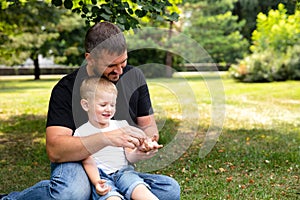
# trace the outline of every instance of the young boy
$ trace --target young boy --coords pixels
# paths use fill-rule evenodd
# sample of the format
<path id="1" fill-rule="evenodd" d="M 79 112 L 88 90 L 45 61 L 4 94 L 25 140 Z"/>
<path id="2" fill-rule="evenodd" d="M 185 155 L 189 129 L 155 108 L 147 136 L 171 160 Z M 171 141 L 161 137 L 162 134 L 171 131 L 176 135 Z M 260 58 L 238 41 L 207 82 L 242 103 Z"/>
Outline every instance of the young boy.
<path id="1" fill-rule="evenodd" d="M 140 151 L 147 151 L 147 149 L 157 149 L 162 147 L 162 145 L 158 145 L 155 138 L 143 141 L 141 146 L 133 150 L 125 149 L 121 147 L 108 146 L 85 159 L 82 163 L 87 174 L 92 184 L 94 185 L 92 193 L 93 199 L 137 199 L 143 199 L 151 200 L 158 199 L 149 189 L 149 185 L 145 183 L 143 179 L 139 176 L 139 172 L 134 171 L 134 167 L 128 163 L 135 163 L 135 155 Z M 125 120 L 119 121 L 115 120 L 111 120 L 115 112 L 117 93 L 117 89 L 113 83 L 103 78 L 92 77 L 84 80 L 80 88 L 81 101 L 81 105 L 88 115 L 89 121 L 81 126 L 75 131 L 74 136 L 84 137 L 94 133 L 104 132 L 120 128 L 129 124 Z"/>

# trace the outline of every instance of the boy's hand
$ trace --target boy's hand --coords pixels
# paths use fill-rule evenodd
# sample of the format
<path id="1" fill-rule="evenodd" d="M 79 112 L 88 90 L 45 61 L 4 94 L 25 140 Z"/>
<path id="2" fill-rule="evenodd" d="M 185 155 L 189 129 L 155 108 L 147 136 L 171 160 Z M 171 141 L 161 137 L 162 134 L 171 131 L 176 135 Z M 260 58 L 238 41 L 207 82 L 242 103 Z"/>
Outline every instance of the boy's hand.
<path id="1" fill-rule="evenodd" d="M 106 182 L 106 180 L 100 179 L 95 185 L 96 190 L 97 194 L 101 195 L 102 196 L 108 193 L 111 189 L 111 187 L 105 184 Z"/>
<path id="2" fill-rule="evenodd" d="M 149 151 L 158 149 L 163 147 L 163 145 L 159 145 L 157 141 L 156 136 L 152 137 L 154 138 L 148 138 L 144 140 L 142 144 L 138 147 L 139 150 L 143 152 L 149 152 Z"/>
<path id="3" fill-rule="evenodd" d="M 134 149 L 133 150 L 131 149 L 126 148 L 126 152 L 125 150 L 126 156 L 128 161 L 132 163 L 135 163 L 139 161 L 149 159 L 156 155 L 156 154 L 158 151 L 158 149 L 163 147 L 163 145 L 159 145 L 157 142 L 157 139 L 155 135 L 153 138 L 148 138 L 143 141 L 141 145 L 140 145 Z"/>

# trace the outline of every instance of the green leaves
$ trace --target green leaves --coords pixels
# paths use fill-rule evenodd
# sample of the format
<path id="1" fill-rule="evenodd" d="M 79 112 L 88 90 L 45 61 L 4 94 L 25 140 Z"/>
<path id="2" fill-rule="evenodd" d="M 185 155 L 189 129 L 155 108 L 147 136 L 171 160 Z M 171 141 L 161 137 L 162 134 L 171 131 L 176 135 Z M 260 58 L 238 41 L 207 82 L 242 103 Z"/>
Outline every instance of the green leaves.
<path id="1" fill-rule="evenodd" d="M 73 5 L 73 4 L 72 0 L 65 0 L 64 3 L 64 7 L 67 9 L 72 9 Z"/>
<path id="2" fill-rule="evenodd" d="M 133 29 L 138 27 L 139 23 L 138 19 L 142 18 L 147 17 L 155 21 L 178 21 L 179 15 L 175 12 L 167 11 L 167 7 L 175 7 L 168 1 L 163 0 L 151 1 L 128 1 L 124 2 L 119 0 L 105 1 L 100 1 L 95 0 L 87 1 L 63 0 L 51 0 L 52 4 L 59 7 L 63 5 L 67 9 L 69 9 L 76 13 L 81 14 L 81 17 L 85 19 L 87 24 L 100 22 L 104 20 L 109 21 L 116 24 L 120 27 L 125 30 Z"/>
<path id="3" fill-rule="evenodd" d="M 57 6 L 57 7 L 62 5 L 62 0 L 53 0 L 51 1 L 53 5 Z"/>

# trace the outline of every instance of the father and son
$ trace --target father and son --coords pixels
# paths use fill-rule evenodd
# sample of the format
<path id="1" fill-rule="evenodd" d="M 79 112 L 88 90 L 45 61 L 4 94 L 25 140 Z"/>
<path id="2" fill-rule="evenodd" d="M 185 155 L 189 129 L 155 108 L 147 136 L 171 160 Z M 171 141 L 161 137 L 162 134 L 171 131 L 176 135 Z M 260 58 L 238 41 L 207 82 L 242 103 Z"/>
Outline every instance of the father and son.
<path id="1" fill-rule="evenodd" d="M 86 63 L 78 69 L 62 78 L 55 86 L 52 91 L 48 111 L 46 129 L 46 147 L 48 156 L 51 162 L 51 180 L 43 180 L 31 187 L 19 192 L 11 192 L 1 200 L 16 199 L 28 200 L 47 199 L 56 199 L 60 200 L 69 199 L 75 200 L 102 199 L 113 200 L 117 199 L 164 200 L 175 200 L 180 199 L 180 186 L 173 178 L 162 175 L 137 172 L 133 169 L 135 162 L 153 157 L 162 145 L 158 144 L 159 135 L 154 116 L 147 84 L 140 69 L 127 65 L 127 47 L 124 35 L 116 25 L 108 22 L 100 22 L 91 27 L 87 32 L 85 39 L 85 57 Z"/>

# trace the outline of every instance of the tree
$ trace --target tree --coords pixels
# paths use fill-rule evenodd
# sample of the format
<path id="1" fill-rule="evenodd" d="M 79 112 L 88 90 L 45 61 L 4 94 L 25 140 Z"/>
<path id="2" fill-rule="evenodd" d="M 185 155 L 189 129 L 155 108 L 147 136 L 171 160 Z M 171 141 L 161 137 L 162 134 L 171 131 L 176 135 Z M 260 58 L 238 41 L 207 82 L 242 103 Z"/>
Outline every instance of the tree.
<path id="1" fill-rule="evenodd" d="M 84 1 L 76 0 L 51 0 L 54 5 L 60 7 L 55 9 L 51 5 L 49 0 L 42 1 L 36 0 L 28 2 L 24 0 L 1 0 L 0 5 L 3 12 L 1 12 L 1 26 L 4 31 L 0 36 L 2 40 L 0 50 L 1 57 L 4 63 L 9 65 L 22 63 L 28 56 L 34 60 L 35 68 L 35 79 L 39 79 L 39 75 L 38 54 L 49 55 L 49 52 L 53 55 L 64 55 L 55 59 L 62 63 L 68 63 L 70 56 L 66 57 L 66 51 L 62 51 L 60 47 L 65 46 L 70 42 L 74 44 L 78 40 L 72 41 L 74 35 L 70 31 L 72 38 L 64 36 L 62 32 L 58 35 L 57 30 L 57 26 L 60 20 L 61 14 L 66 12 L 63 8 L 71 10 L 76 14 L 80 14 L 82 18 L 86 20 L 87 27 L 102 20 L 113 22 L 120 26 L 120 29 L 127 30 L 139 27 L 139 18 L 148 17 L 155 20 L 177 20 L 179 16 L 176 12 L 169 13 L 166 8 L 172 6 L 169 1 L 165 0 L 153 1 L 154 2 L 144 1 L 123 1 L 119 0 L 109 1 L 104 1 L 88 0 Z M 69 48 L 68 52 L 80 54 L 82 50 L 77 44 L 76 48 Z M 76 27 L 72 32 L 80 32 Z M 10 45 L 10 48 L 5 48 Z M 17 27 L 20 29 L 15 29 Z"/>
<path id="2" fill-rule="evenodd" d="M 199 43 L 211 56 L 215 62 L 220 63 L 232 63 L 236 62 L 236 59 L 241 58 L 248 52 L 248 41 L 241 35 L 240 31 L 244 25 L 245 21 L 238 22 L 238 17 L 233 15 L 232 11 L 234 7 L 235 0 L 221 0 L 217 1 L 211 0 L 203 0 L 196 3 L 186 3 L 184 10 L 186 16 L 190 15 L 186 20 L 185 34 L 189 35 Z"/>
<path id="3" fill-rule="evenodd" d="M 24 2 L 20 2 L 12 4 L 8 4 L 4 1 L 0 2 L 3 9 L 0 14 L 1 18 L 1 26 L 2 32 L 0 36 L 1 40 L 0 52 L 1 58 L 0 57 L 1 63 L 8 65 L 22 64 L 27 58 L 31 58 L 34 63 L 34 71 L 35 79 L 39 79 L 40 73 L 38 54 L 47 55 L 49 48 L 44 44 L 48 41 L 58 38 L 59 35 L 56 29 L 56 25 L 59 21 L 61 11 L 57 9 L 45 2 L 36 0 L 37 1 Z"/>
<path id="4" fill-rule="evenodd" d="M 245 20 L 245 24 L 242 29 L 241 32 L 245 38 L 246 37 L 250 42 L 252 33 L 256 28 L 256 18 L 259 12 L 260 13 L 264 13 L 264 14 L 268 13 L 268 11 L 272 9 L 276 9 L 279 3 L 282 3 L 286 7 L 288 15 L 289 14 L 293 14 L 295 11 L 296 0 L 266 0 L 262 1 L 256 0 L 238 0 L 235 4 L 234 8 L 233 13 L 239 17 L 239 21 L 241 20 Z"/>
<path id="5" fill-rule="evenodd" d="M 84 39 L 86 32 L 87 27 L 86 26 L 83 19 L 78 15 L 69 11 L 62 15 L 59 22 L 56 26 L 56 30 L 58 31 L 59 35 L 56 40 L 47 41 L 44 46 L 51 48 L 51 54 L 49 54 L 53 56 L 55 63 L 60 64 L 71 66 L 77 66 L 82 64 L 82 60 L 84 57 L 85 50 L 84 47 Z"/>
<path id="6" fill-rule="evenodd" d="M 252 54 L 246 57 L 236 65 L 232 67 L 232 76 L 238 80 L 250 82 L 259 82 L 282 81 L 289 79 L 300 79 L 300 61 L 299 57 L 300 47 L 300 10 L 296 10 L 294 14 L 289 15 L 283 4 L 279 4 L 278 9 L 269 11 L 267 15 L 263 13 L 259 13 L 257 17 L 257 27 L 255 31 L 253 31 L 252 37 L 253 45 L 250 47 Z"/>
<path id="7" fill-rule="evenodd" d="M 117 0 L 105 1 L 89 0 L 85 1 L 79 0 L 52 0 L 52 3 L 56 6 L 63 6 L 67 9 L 70 9 L 74 12 L 80 14 L 82 18 L 86 19 L 87 24 L 95 23 L 101 21 L 107 21 L 118 24 L 121 29 L 126 30 L 137 28 L 139 27 L 139 23 L 138 19 L 142 18 L 146 16 L 153 20 L 162 21 L 177 21 L 179 16 L 175 11 L 171 13 L 167 12 L 167 8 L 173 5 L 167 0 L 146 1 L 138 0 L 127 1 Z"/>

